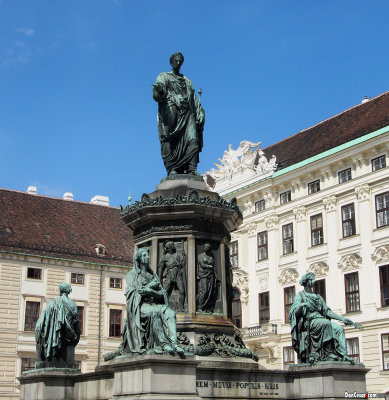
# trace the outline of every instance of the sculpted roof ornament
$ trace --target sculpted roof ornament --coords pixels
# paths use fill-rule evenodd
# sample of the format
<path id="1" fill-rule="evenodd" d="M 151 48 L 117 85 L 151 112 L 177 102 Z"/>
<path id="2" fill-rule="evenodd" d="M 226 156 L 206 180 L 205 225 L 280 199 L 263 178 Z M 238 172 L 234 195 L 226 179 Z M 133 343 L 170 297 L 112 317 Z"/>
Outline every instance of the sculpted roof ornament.
<path id="1" fill-rule="evenodd" d="M 244 140 L 240 143 L 239 147 L 235 150 L 229 145 L 228 150 L 224 151 L 223 158 L 219 160 L 220 164 L 214 163 L 217 169 L 213 168 L 204 174 L 204 178 L 207 183 L 214 188 L 215 191 L 221 193 L 228 188 L 232 188 L 236 185 L 237 187 L 254 182 L 259 177 L 264 177 L 272 175 L 277 168 L 276 159 L 274 155 L 269 160 L 265 157 L 264 153 L 260 148 L 261 142 L 252 142 Z"/>

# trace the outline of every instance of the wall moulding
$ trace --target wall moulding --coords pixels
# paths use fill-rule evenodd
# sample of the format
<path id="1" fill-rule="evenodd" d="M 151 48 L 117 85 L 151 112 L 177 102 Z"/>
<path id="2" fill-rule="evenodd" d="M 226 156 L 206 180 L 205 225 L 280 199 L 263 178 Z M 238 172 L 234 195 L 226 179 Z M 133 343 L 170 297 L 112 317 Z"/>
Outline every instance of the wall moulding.
<path id="1" fill-rule="evenodd" d="M 376 248 L 371 256 L 372 259 L 375 264 L 379 264 L 389 262 L 389 245 L 384 245 Z"/>
<path id="2" fill-rule="evenodd" d="M 317 262 L 313 263 L 308 267 L 307 272 L 313 272 L 316 278 L 321 278 L 327 276 L 328 276 L 329 268 L 329 267 L 326 262 L 322 261 L 323 262 Z"/>
<path id="3" fill-rule="evenodd" d="M 328 196 L 323 198 L 323 203 L 326 212 L 331 212 L 336 210 L 337 200 L 335 196 L 333 194 L 332 196 Z"/>
<path id="4" fill-rule="evenodd" d="M 240 298 L 242 302 L 243 303 L 247 304 L 248 300 L 249 293 L 248 280 L 248 273 L 242 270 L 234 270 L 233 273 L 233 279 L 232 286 L 238 288 L 240 291 Z"/>
<path id="5" fill-rule="evenodd" d="M 298 273 L 296 269 L 294 268 L 285 268 L 280 274 L 279 278 L 279 282 L 282 286 L 290 284 L 296 283 L 298 278 Z"/>
<path id="6" fill-rule="evenodd" d="M 338 263 L 338 268 L 343 272 L 345 272 L 355 270 L 360 268 L 362 264 L 362 259 L 357 253 L 353 253 L 353 254 L 343 256 L 339 262 Z"/>
<path id="7" fill-rule="evenodd" d="M 261 291 L 265 291 L 269 286 L 269 273 L 267 272 L 260 272 L 262 273 L 257 273 L 257 277 L 259 285 L 259 288 Z"/>

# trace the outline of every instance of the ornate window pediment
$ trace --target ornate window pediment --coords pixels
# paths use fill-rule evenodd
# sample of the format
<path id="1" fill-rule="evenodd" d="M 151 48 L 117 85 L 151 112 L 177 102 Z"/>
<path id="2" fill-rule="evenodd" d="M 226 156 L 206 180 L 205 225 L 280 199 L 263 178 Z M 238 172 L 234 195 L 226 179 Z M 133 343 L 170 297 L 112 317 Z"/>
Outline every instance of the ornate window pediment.
<path id="1" fill-rule="evenodd" d="M 315 277 L 318 278 L 324 277 L 328 275 L 329 267 L 326 262 L 318 262 L 311 264 L 307 270 L 307 272 L 311 272 L 314 273 Z"/>
<path id="2" fill-rule="evenodd" d="M 282 271 L 279 277 L 279 282 L 281 285 L 285 285 L 292 284 L 296 282 L 298 278 L 298 273 L 296 269 L 294 268 L 287 268 Z"/>
<path id="3" fill-rule="evenodd" d="M 362 258 L 356 253 L 348 255 L 346 255 L 341 258 L 340 262 L 338 262 L 338 268 L 342 270 L 342 272 L 345 272 L 358 269 L 361 267 L 362 262 Z"/>
<path id="4" fill-rule="evenodd" d="M 376 264 L 380 264 L 385 262 L 389 262 L 389 245 L 382 245 L 384 246 L 380 246 L 375 249 L 374 252 L 371 257 L 372 257 L 372 259 Z"/>

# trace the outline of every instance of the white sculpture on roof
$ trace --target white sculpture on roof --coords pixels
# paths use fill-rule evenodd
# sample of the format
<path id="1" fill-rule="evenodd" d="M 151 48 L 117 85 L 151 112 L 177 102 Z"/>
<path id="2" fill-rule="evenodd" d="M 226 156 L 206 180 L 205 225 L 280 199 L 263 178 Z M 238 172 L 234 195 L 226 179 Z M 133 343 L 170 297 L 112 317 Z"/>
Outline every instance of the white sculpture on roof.
<path id="1" fill-rule="evenodd" d="M 220 164 L 214 163 L 217 169 L 213 168 L 204 174 L 205 181 L 209 184 L 209 176 L 213 182 L 213 188 L 220 193 L 220 191 L 227 183 L 229 187 L 234 186 L 235 181 L 242 183 L 249 179 L 272 174 L 277 169 L 276 158 L 273 154 L 269 162 L 260 148 L 261 142 L 254 142 L 243 140 L 235 151 L 230 143 L 228 150 L 224 151 L 223 158 L 219 160 Z"/>

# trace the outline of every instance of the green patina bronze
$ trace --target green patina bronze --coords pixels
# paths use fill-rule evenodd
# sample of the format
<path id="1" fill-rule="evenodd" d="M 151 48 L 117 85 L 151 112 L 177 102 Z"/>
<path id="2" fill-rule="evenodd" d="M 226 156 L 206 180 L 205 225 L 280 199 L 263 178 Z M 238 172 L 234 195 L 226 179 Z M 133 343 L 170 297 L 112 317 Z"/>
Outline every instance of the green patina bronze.
<path id="1" fill-rule="evenodd" d="M 172 71 L 159 74 L 153 87 L 153 99 L 158 102 L 158 125 L 159 137 L 161 145 L 161 153 L 165 167 L 169 176 L 180 174 L 186 174 L 197 175 L 197 165 L 199 161 L 199 153 L 201 152 L 203 144 L 203 130 L 205 118 L 205 114 L 200 102 L 201 88 L 197 99 L 193 85 L 189 78 L 180 73 L 180 69 L 184 61 L 183 53 L 177 52 L 170 57 L 170 63 L 172 67 Z"/>
<path id="2" fill-rule="evenodd" d="M 60 296 L 55 298 L 51 299 L 46 308 L 41 314 L 37 322 L 35 330 L 36 348 L 36 358 L 37 356 L 36 368 L 74 368 L 74 358 L 75 346 L 78 344 L 80 336 L 80 324 L 76 305 L 68 296 L 72 290 L 70 284 L 66 283 L 59 284 Z"/>
<path id="3" fill-rule="evenodd" d="M 149 251 L 145 248 L 141 248 L 135 251 L 134 258 L 134 268 L 126 275 L 126 284 L 125 293 L 127 304 L 127 318 L 122 332 L 123 340 L 118 351 L 106 354 L 105 359 L 111 359 L 119 355 L 128 354 L 138 355 L 145 353 L 153 353 L 162 354 L 163 352 L 183 354 L 184 350 L 178 345 L 176 326 L 176 317 L 175 313 L 168 305 L 168 296 L 158 277 L 151 269 L 149 265 Z"/>
<path id="4" fill-rule="evenodd" d="M 346 346 L 344 330 L 341 326 L 330 320 L 333 319 L 338 320 L 349 326 L 354 325 L 356 328 L 363 329 L 358 323 L 353 323 L 350 319 L 340 316 L 332 311 L 326 304 L 321 296 L 312 292 L 315 280 L 315 275 L 311 272 L 304 275 L 299 283 L 305 288 L 295 296 L 293 304 L 289 312 L 289 318 L 291 326 L 292 342 L 293 347 L 298 355 L 299 362 L 313 364 L 320 361 L 346 361 L 354 363 L 354 360 L 348 356 Z"/>

